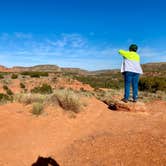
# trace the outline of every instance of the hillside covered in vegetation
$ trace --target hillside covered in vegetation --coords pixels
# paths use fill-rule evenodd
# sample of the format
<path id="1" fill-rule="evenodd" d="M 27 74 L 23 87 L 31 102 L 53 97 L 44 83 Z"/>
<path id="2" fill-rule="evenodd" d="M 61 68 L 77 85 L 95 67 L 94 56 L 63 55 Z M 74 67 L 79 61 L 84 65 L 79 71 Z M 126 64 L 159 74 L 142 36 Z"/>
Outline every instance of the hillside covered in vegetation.
<path id="1" fill-rule="evenodd" d="M 94 88 L 106 88 L 119 89 L 123 87 L 123 77 L 119 70 L 108 70 L 90 71 L 84 70 L 77 68 L 61 68 L 55 65 L 36 65 L 38 66 L 28 67 L 19 67 L 7 68 L 3 66 L 0 66 L 0 79 L 3 79 L 5 74 L 12 73 L 12 78 L 14 79 L 19 74 L 24 75 L 22 76 L 39 77 L 49 77 L 50 74 L 55 74 L 57 78 L 58 77 L 66 77 L 70 78 L 75 79 L 82 82 L 83 83 L 91 85 Z M 166 62 L 162 62 L 164 63 L 153 63 L 143 64 L 142 66 L 144 73 L 141 77 L 140 80 L 139 85 L 139 89 L 143 91 L 155 92 L 159 90 L 161 91 L 165 91 L 166 93 Z"/>

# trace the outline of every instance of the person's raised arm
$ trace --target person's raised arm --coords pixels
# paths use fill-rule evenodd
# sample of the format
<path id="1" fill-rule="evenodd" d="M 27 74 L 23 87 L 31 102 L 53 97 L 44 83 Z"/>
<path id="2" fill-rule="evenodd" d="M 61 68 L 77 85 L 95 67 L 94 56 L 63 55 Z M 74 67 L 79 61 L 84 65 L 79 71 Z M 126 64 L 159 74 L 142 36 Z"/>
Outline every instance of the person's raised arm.
<path id="1" fill-rule="evenodd" d="M 120 49 L 118 52 L 119 54 L 126 58 L 129 58 L 130 56 L 130 55 L 129 51 L 127 51 Z"/>

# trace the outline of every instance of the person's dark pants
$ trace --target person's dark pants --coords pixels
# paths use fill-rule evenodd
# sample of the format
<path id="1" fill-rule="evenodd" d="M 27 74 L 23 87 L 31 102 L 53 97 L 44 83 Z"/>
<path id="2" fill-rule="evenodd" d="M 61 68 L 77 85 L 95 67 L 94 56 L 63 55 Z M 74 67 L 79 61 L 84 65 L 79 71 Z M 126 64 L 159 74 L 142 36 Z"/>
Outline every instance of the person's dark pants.
<path id="1" fill-rule="evenodd" d="M 139 76 L 140 74 L 132 72 L 125 72 L 123 73 L 124 77 L 124 83 L 125 87 L 124 94 L 124 99 L 128 100 L 130 95 L 130 86 L 132 83 L 132 88 L 133 100 L 137 100 L 138 98 L 138 88 Z"/>

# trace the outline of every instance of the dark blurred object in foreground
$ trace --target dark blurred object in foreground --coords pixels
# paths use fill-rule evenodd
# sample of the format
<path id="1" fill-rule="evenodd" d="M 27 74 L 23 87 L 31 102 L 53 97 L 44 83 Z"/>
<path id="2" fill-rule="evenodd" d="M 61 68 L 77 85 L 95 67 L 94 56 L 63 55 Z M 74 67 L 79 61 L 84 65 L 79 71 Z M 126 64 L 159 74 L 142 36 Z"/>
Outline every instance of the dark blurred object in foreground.
<path id="1" fill-rule="evenodd" d="M 47 164 L 50 164 L 52 166 L 60 166 L 55 160 L 50 157 L 44 158 L 46 157 L 41 157 L 39 156 L 36 162 L 31 165 L 34 166 L 50 166 Z"/>

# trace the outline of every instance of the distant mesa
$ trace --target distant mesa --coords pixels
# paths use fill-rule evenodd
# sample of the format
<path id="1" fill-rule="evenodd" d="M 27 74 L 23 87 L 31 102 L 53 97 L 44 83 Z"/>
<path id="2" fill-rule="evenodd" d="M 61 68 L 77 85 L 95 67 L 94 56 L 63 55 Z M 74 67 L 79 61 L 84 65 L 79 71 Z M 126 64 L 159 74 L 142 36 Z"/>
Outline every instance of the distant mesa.
<path id="1" fill-rule="evenodd" d="M 11 69 L 4 66 L 0 65 L 0 71 L 3 72 L 9 72 Z"/>
<path id="2" fill-rule="evenodd" d="M 62 68 L 56 65 L 49 65 L 45 64 L 47 65 L 38 65 L 29 67 L 17 66 L 11 67 L 13 68 L 8 68 L 4 66 L 0 65 L 0 72 L 17 72 L 32 71 L 50 72 L 58 72 L 73 73 L 84 74 L 88 74 L 89 72 L 90 71 L 79 69 L 81 68 Z"/>
<path id="3" fill-rule="evenodd" d="M 61 68 L 56 65 L 38 65 L 30 67 L 15 66 L 12 68 L 11 69 L 11 70 L 19 72 L 22 71 L 42 71 L 45 72 L 43 71 L 47 72 L 51 72 L 55 71 L 60 72 L 61 70 Z"/>
<path id="4" fill-rule="evenodd" d="M 91 71 L 85 70 L 78 68 L 72 68 L 68 67 L 66 68 L 60 67 L 56 65 L 53 65 L 47 64 L 45 65 L 39 65 L 28 67 L 19 66 L 15 66 L 11 68 L 8 68 L 2 65 L 0 65 L 0 72 L 15 72 L 32 71 L 50 72 L 61 72 L 70 73 L 87 75 L 88 74 L 92 75 L 101 74 L 110 74 L 119 72 L 119 69 L 109 69 L 103 70 Z M 153 72 L 157 71 L 159 72 L 166 71 L 166 62 L 161 62 L 159 63 L 150 63 L 144 64 L 142 65 L 144 73 L 145 72 Z"/>
<path id="5" fill-rule="evenodd" d="M 38 65 L 30 67 L 17 66 L 11 67 L 13 68 L 8 68 L 4 66 L 0 65 L 0 72 L 16 72 L 31 71 L 36 71 L 51 72 L 56 72 L 54 71 L 59 72 L 61 72 L 61 68 L 56 65 Z"/>

